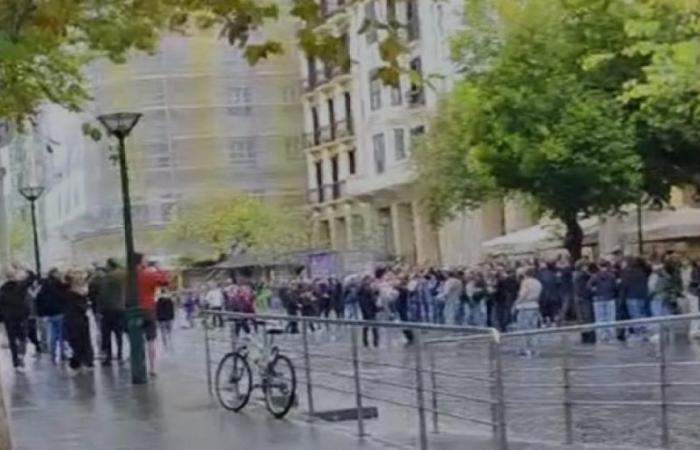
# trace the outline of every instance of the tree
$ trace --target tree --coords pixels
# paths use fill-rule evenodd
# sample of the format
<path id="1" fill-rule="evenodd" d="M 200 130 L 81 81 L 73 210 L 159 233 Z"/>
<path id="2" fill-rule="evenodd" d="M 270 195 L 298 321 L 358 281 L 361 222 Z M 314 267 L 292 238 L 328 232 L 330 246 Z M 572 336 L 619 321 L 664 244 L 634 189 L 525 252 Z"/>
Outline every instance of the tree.
<path id="1" fill-rule="evenodd" d="M 186 204 L 178 211 L 177 218 L 168 225 L 166 234 L 169 241 L 194 243 L 223 255 L 229 254 L 234 249 L 260 253 L 278 253 L 307 247 L 308 240 L 302 218 L 294 211 L 277 208 L 251 196 L 230 195 Z"/>
<path id="2" fill-rule="evenodd" d="M 443 104 L 425 142 L 417 152 L 420 185 L 434 218 L 441 219 L 458 207 L 479 205 L 494 195 L 518 194 L 528 196 L 544 211 L 561 220 L 566 228 L 564 244 L 574 258 L 580 257 L 583 235 L 579 222 L 581 216 L 611 212 L 639 198 L 642 179 L 635 124 L 611 90 L 611 86 L 621 88 L 621 74 L 635 67 L 632 63 L 623 66 L 623 70 L 612 70 L 599 66 L 594 71 L 585 66 L 586 59 L 608 44 L 604 41 L 621 37 L 624 29 L 619 15 L 610 15 L 604 2 L 530 0 L 526 1 L 500 2 L 499 31 L 490 35 L 478 34 L 479 26 L 468 30 L 457 43 L 454 51 L 469 61 L 464 80 Z M 447 155 L 447 161 L 426 164 L 421 162 L 440 159 Z M 493 10 L 482 15 L 493 23 Z M 601 21 L 588 22 L 594 11 Z M 473 48 L 478 42 L 484 47 Z"/>
<path id="3" fill-rule="evenodd" d="M 169 31 L 186 32 L 193 27 L 204 28 L 219 27 L 221 36 L 240 49 L 251 64 L 283 51 L 283 43 L 275 40 L 250 39 L 254 32 L 260 32 L 266 22 L 278 19 L 281 9 L 277 0 L 99 0 L 76 1 L 54 0 L 0 0 L 0 119 L 12 119 L 20 127 L 34 116 L 42 102 L 52 102 L 78 112 L 89 97 L 83 70 L 86 65 L 97 58 L 108 58 L 115 62 L 123 62 L 132 50 L 153 51 L 162 33 Z M 289 14 L 301 22 L 297 43 L 307 54 L 333 66 L 346 66 L 350 64 L 342 37 L 317 28 L 326 18 L 326 14 L 315 0 L 293 0 Z M 403 31 L 408 26 L 395 18 L 384 22 L 369 18 L 359 33 L 372 29 L 380 31 L 381 37 L 379 44 L 381 57 L 385 64 L 377 73 L 387 83 L 396 84 L 402 72 L 416 76 L 401 59 L 408 49 Z M 353 8 L 360 0 L 348 0 L 346 8 Z M 97 134 L 96 130 L 86 127 L 86 132 Z"/>

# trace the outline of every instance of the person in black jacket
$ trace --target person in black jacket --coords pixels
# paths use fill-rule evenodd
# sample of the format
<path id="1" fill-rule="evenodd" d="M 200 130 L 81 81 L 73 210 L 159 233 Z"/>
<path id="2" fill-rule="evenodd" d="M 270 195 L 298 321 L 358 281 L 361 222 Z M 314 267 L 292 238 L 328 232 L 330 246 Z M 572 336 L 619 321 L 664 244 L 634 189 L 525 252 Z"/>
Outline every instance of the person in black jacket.
<path id="1" fill-rule="evenodd" d="M 80 292 L 81 285 L 81 281 L 78 274 L 66 274 L 66 281 L 70 287 L 66 295 L 66 302 L 63 325 L 64 325 L 64 334 L 72 350 L 72 356 L 69 362 L 69 367 L 74 370 L 78 370 L 82 367 L 91 369 L 94 365 L 94 357 L 90 333 L 89 322 L 87 314 L 89 306 L 88 298 Z"/>
<path id="2" fill-rule="evenodd" d="M 68 291 L 68 287 L 62 280 L 58 269 L 54 268 L 49 271 L 47 278 L 43 281 L 37 296 L 36 301 L 37 315 L 47 321 L 49 330 L 48 348 L 53 362 L 60 362 L 63 357 L 63 348 L 64 344 L 63 331 L 63 316 L 66 300 L 66 295 Z"/>
<path id="3" fill-rule="evenodd" d="M 630 258 L 621 272 L 620 287 L 619 285 L 621 303 L 626 304 L 629 318 L 633 320 L 647 317 L 649 309 L 649 291 L 648 286 L 649 270 L 642 258 Z M 646 334 L 646 330 L 644 326 L 633 327 L 632 331 L 637 338 L 644 338 Z"/>
<path id="4" fill-rule="evenodd" d="M 156 317 L 158 324 L 163 345 L 166 350 L 172 351 L 172 325 L 175 318 L 175 307 L 172 295 L 166 291 L 162 291 L 156 302 Z"/>
<path id="5" fill-rule="evenodd" d="M 3 317 L 13 362 L 15 369 L 22 370 L 24 366 L 24 355 L 26 350 L 27 332 L 27 322 L 30 313 L 27 300 L 28 290 L 35 280 L 35 276 L 31 273 L 15 269 L 7 271 L 7 276 L 8 280 L 0 287 L 0 312 Z"/>
<path id="6" fill-rule="evenodd" d="M 359 304 L 363 320 L 368 321 L 375 321 L 379 310 L 377 302 L 377 294 L 372 285 L 372 276 L 367 276 L 362 281 L 358 293 Z M 362 332 L 363 342 L 364 348 L 369 346 L 368 336 L 370 328 L 373 336 L 373 343 L 374 347 L 379 347 L 379 333 L 377 327 L 368 327 L 364 326 Z"/>

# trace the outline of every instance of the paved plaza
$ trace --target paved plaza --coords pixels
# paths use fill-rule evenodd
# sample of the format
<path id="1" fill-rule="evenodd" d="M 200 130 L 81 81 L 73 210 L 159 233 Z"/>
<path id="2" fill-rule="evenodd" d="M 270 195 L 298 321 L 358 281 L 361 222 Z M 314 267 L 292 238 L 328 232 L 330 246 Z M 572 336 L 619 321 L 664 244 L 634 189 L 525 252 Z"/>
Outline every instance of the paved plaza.
<path id="1" fill-rule="evenodd" d="M 92 373 L 70 377 L 64 368 L 29 355 L 27 372 L 21 375 L 9 369 L 7 350 L 2 351 L 3 378 L 16 450 L 40 450 L 58 448 L 67 450 L 216 449 L 344 449 L 417 448 L 418 420 L 415 408 L 415 351 L 403 345 L 399 332 L 384 336 L 379 349 L 360 349 L 364 405 L 378 407 L 379 418 L 364 422 L 368 437 L 362 442 L 358 440 L 356 422 L 329 423 L 308 419 L 306 386 L 299 383 L 300 406 L 284 421 L 273 420 L 255 399 L 243 414 L 228 413 L 219 407 L 207 392 L 203 331 L 176 329 L 176 351 L 162 357 L 158 376 L 145 386 L 131 386 L 127 366 L 96 370 Z M 489 426 L 459 419 L 467 417 L 488 421 L 491 413 L 488 405 L 452 397 L 453 393 L 479 398 L 489 397 L 487 345 L 475 342 L 467 344 L 442 344 L 430 347 L 425 359 L 427 364 L 432 357 L 439 372 L 435 379 L 436 399 L 426 392 L 426 416 L 431 449 L 446 450 L 467 448 L 475 450 L 494 450 Z M 506 343 L 504 358 L 507 405 L 506 417 L 512 450 L 563 449 L 564 429 L 561 387 L 550 387 L 560 381 L 561 348 L 555 338 L 541 342 L 542 355 L 529 360 L 516 356 L 516 343 Z M 660 441 L 660 415 L 658 407 L 574 406 L 573 413 L 575 437 L 576 449 L 656 448 Z M 323 332 L 310 333 L 315 410 L 322 411 L 354 407 L 351 355 L 346 331 Z M 590 370 L 575 374 L 573 400 L 658 400 L 658 369 L 649 367 Z M 572 343 L 572 364 L 580 367 L 652 362 L 658 358 L 655 345 L 647 343 L 619 343 L 594 347 Z M 697 449 L 699 408 L 671 408 L 669 413 L 674 449 Z M 700 388 L 691 384 L 700 374 L 697 366 L 671 366 L 670 381 L 688 384 L 668 387 L 671 400 L 690 402 L 700 399 Z M 300 382 L 305 380 L 300 336 L 284 336 L 278 343 L 295 361 Z M 695 343 L 680 341 L 671 346 L 669 361 L 698 361 L 700 349 Z M 213 363 L 230 347 L 225 329 L 212 332 L 211 350 Z M 435 433 L 432 405 L 436 404 L 439 433 Z M 426 376 L 426 389 L 432 389 L 432 381 Z M 639 386 L 619 387 L 631 381 Z"/>

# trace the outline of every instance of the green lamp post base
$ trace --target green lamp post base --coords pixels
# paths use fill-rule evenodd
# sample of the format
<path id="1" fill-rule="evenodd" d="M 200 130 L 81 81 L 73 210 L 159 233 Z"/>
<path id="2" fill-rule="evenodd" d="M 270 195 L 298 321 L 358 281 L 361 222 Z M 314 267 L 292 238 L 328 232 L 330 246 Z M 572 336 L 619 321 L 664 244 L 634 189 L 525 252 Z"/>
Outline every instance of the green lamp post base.
<path id="1" fill-rule="evenodd" d="M 138 307 L 128 307 L 126 312 L 127 320 L 127 328 L 130 345 L 130 358 L 132 381 L 133 384 L 145 384 L 147 381 L 147 371 L 145 353 L 145 347 L 143 329 L 143 311 Z"/>

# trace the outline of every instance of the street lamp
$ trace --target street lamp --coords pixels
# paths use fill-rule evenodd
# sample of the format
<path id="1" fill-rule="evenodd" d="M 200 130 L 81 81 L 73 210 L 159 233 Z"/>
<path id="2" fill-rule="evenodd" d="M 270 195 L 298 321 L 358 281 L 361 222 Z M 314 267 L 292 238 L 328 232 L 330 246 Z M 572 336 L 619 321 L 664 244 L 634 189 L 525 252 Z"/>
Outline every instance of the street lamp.
<path id="1" fill-rule="evenodd" d="M 35 267 L 37 279 L 40 279 L 41 275 L 41 269 L 40 252 L 38 234 L 36 216 L 36 202 L 44 192 L 44 186 L 27 186 L 19 188 L 19 192 L 24 198 L 30 202 L 34 245 Z"/>
<path id="2" fill-rule="evenodd" d="M 125 141 L 142 116 L 138 113 L 122 112 L 98 116 L 98 120 L 105 128 L 110 136 L 116 137 L 119 141 L 118 156 L 120 170 L 123 210 L 123 218 L 127 267 L 126 299 L 127 313 L 127 327 L 129 336 L 132 383 L 137 384 L 143 384 L 147 381 L 144 345 L 142 330 L 143 316 L 139 306 L 138 290 L 133 231 L 127 160 L 125 148 Z"/>

